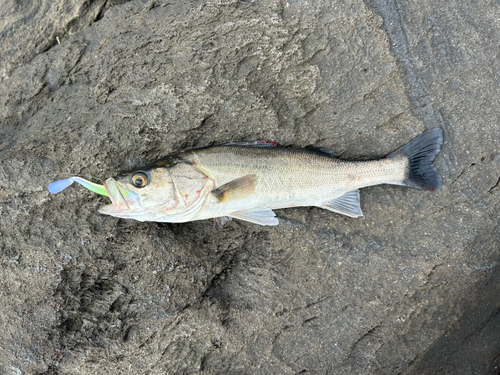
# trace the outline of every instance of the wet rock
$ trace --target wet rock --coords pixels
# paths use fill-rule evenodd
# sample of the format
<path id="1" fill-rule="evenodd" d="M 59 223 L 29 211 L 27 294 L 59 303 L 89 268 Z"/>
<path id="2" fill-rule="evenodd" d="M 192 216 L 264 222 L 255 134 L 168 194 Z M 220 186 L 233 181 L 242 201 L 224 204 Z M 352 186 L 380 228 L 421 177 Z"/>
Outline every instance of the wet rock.
<path id="1" fill-rule="evenodd" d="M 429 2 L 409 4 L 371 0 L 364 3 L 238 2 L 89 2 L 68 4 L 62 19 L 53 4 L 37 8 L 35 21 L 20 17 L 31 5 L 2 5 L 5 29 L 21 31 L 4 33 L 3 55 L 0 97 L 0 299 L 0 368 L 2 373 L 250 373 L 254 374 L 315 373 L 411 374 L 434 373 L 496 373 L 499 365 L 500 262 L 498 216 L 500 165 L 496 60 L 499 50 L 494 31 L 499 12 L 495 5 L 475 6 L 444 2 L 439 9 Z M 316 208 L 278 210 L 280 226 L 269 228 L 233 220 L 221 229 L 209 221 L 180 224 L 142 223 L 98 215 L 97 210 L 107 200 L 75 186 L 54 197 L 45 189 L 51 181 L 78 174 L 98 181 L 176 150 L 231 141 L 269 139 L 284 145 L 328 147 L 344 158 L 371 158 L 387 154 L 428 128 L 443 127 L 446 145 L 435 163 L 445 179 L 443 191 L 430 192 L 380 185 L 362 190 L 363 218 L 355 220 Z M 44 25 L 46 37 L 21 43 L 10 35 L 26 38 Z"/>

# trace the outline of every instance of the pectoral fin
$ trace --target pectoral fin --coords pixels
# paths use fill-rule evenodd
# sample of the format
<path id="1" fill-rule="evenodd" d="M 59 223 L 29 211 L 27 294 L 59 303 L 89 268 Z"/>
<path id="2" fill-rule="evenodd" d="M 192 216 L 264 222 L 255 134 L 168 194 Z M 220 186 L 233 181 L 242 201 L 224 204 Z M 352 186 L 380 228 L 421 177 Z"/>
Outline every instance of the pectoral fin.
<path id="1" fill-rule="evenodd" d="M 245 210 L 239 211 L 231 213 L 230 216 L 239 219 L 254 223 L 260 225 L 278 225 L 279 223 L 278 219 L 275 217 L 275 213 L 269 208 L 255 208 L 257 209 Z"/>
<path id="2" fill-rule="evenodd" d="M 217 197 L 220 202 L 231 200 L 244 198 L 252 194 L 255 190 L 256 185 L 257 181 L 257 177 L 254 173 L 250 175 L 247 175 L 229 182 L 211 191 L 211 193 Z"/>
<path id="3" fill-rule="evenodd" d="M 363 216 L 360 205 L 360 197 L 359 190 L 358 189 L 348 192 L 341 196 L 320 206 L 322 208 L 341 214 L 351 217 L 355 218 Z"/>

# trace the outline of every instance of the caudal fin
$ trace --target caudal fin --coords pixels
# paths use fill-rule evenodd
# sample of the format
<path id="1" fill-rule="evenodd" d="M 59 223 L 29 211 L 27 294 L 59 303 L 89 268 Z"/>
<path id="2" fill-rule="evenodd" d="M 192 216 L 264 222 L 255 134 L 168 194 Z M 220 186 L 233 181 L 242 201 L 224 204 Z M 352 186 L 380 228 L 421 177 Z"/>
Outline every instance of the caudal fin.
<path id="1" fill-rule="evenodd" d="M 443 142 L 443 131 L 439 128 L 435 128 L 426 131 L 414 139 L 404 146 L 387 156 L 389 158 L 405 156 L 409 158 L 409 174 L 407 179 L 401 185 L 430 190 L 442 189 L 442 178 L 438 171 L 433 164 L 434 159 L 441 149 Z"/>

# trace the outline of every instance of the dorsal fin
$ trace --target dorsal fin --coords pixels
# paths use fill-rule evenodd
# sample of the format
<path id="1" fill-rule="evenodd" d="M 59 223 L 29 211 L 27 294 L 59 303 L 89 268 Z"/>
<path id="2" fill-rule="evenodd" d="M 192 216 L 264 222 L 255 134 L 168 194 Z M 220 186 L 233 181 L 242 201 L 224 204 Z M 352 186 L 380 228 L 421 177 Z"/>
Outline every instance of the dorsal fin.
<path id="1" fill-rule="evenodd" d="M 322 155 L 330 157 L 338 158 L 338 155 L 333 151 L 329 149 L 325 148 L 319 148 L 311 147 L 307 147 L 306 150 Z"/>
<path id="2" fill-rule="evenodd" d="M 265 140 L 262 140 L 258 141 L 249 141 L 233 142 L 229 142 L 222 145 L 225 146 L 242 146 L 259 147 L 263 147 L 267 148 L 272 147 L 277 147 L 277 143 L 275 142 L 270 142 Z"/>

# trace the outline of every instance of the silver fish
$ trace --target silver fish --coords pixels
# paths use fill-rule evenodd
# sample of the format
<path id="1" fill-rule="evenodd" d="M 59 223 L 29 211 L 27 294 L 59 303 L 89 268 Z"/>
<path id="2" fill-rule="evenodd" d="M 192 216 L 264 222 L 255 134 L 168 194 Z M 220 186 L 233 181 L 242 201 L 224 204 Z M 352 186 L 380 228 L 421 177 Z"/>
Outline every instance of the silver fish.
<path id="1" fill-rule="evenodd" d="M 109 196 L 113 204 L 102 207 L 99 213 L 142 221 L 173 222 L 183 222 L 213 218 L 235 218 L 262 225 L 275 225 L 279 223 L 273 210 L 290 207 L 315 206 L 352 217 L 361 217 L 359 188 L 381 184 L 401 185 L 430 190 L 441 189 L 442 179 L 433 162 L 443 143 L 443 131 L 437 127 L 425 132 L 401 148 L 381 159 L 365 161 L 348 161 L 339 159 L 332 151 L 325 149 L 304 149 L 276 147 L 276 143 L 260 142 L 233 142 L 218 146 L 189 150 L 170 155 L 154 163 L 105 181 L 104 186 L 106 193 L 94 183 L 93 191 Z M 70 179 L 55 183 L 66 186 Z"/>

